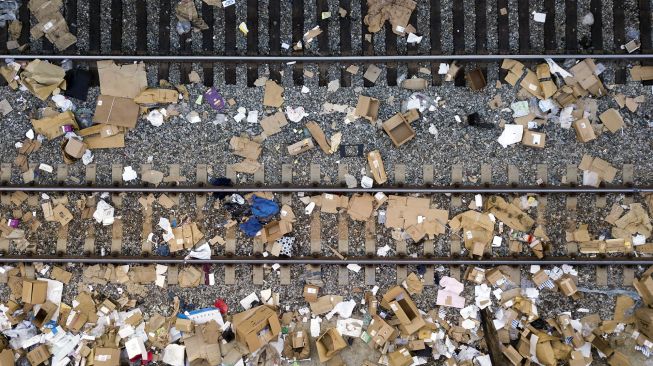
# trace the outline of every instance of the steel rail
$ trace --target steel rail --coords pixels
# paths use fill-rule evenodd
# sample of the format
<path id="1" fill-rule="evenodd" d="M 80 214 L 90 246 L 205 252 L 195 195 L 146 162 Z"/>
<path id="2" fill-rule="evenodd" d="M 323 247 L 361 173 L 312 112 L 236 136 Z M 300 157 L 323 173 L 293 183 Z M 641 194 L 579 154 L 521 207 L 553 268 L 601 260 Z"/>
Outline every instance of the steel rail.
<path id="1" fill-rule="evenodd" d="M 363 193 L 372 193 L 381 192 L 395 194 L 411 194 L 415 193 L 426 194 L 527 194 L 626 194 L 653 193 L 653 187 L 623 186 L 586 187 L 568 186 L 523 186 L 519 187 L 505 186 L 430 186 L 418 187 L 414 186 L 392 187 L 352 188 L 333 186 L 238 186 L 234 187 L 214 186 L 161 186 L 157 187 L 151 186 L 144 187 L 140 186 L 69 186 L 59 185 L 49 186 L 29 185 L 25 186 L 11 185 L 0 185 L 0 192 L 69 192 L 92 193 L 100 192 L 117 193 L 176 193 L 180 194 L 187 193 L 205 194 L 212 193 L 238 193 L 261 192 L 284 193 L 338 193 L 342 194 Z"/>
<path id="2" fill-rule="evenodd" d="M 389 56 L 385 55 L 373 56 L 252 56 L 202 55 L 60 55 L 18 55 L 6 54 L 0 55 L 0 59 L 29 60 L 38 59 L 54 61 L 58 60 L 91 61 L 105 60 L 122 61 L 169 62 L 221 62 L 250 63 L 278 63 L 289 62 L 312 63 L 374 63 L 397 62 L 409 62 L 466 61 L 499 61 L 505 59 L 526 60 L 542 60 L 546 58 L 550 58 L 555 60 L 591 58 L 598 60 L 625 60 L 632 61 L 653 59 L 653 54 L 589 54 L 527 54 L 523 55 L 511 54 L 455 55 L 407 55 Z"/>
<path id="3" fill-rule="evenodd" d="M 398 265 L 472 265 L 476 266 L 519 265 L 561 265 L 565 264 L 574 265 L 605 266 L 648 266 L 653 265 L 653 257 L 589 257 L 585 258 L 553 257 L 539 259 L 532 257 L 487 258 L 481 259 L 442 257 L 423 257 L 419 258 L 411 257 L 349 257 L 342 259 L 335 257 L 312 257 L 290 258 L 286 259 L 251 256 L 243 257 L 234 257 L 224 256 L 207 259 L 186 259 L 182 257 L 140 256 L 56 256 L 9 255 L 0 257 L 0 263 L 13 263 L 17 262 L 30 263 L 66 263 L 89 264 L 112 264 L 116 265 L 135 264 L 187 264 L 200 265 L 204 264 L 231 265 L 247 264 L 256 265 L 271 265 L 275 264 L 290 265 L 340 265 L 357 264 L 363 266 Z"/>

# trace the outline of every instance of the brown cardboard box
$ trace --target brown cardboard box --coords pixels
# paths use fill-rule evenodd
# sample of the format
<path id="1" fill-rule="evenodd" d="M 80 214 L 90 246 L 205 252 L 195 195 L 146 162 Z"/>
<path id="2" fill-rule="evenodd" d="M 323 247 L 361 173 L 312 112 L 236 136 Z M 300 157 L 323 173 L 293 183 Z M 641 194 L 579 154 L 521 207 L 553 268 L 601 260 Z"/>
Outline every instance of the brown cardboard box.
<path id="1" fill-rule="evenodd" d="M 367 329 L 367 332 L 370 336 L 375 345 L 379 347 L 383 347 L 386 343 L 394 338 L 393 335 L 395 335 L 394 328 L 386 322 L 382 318 L 375 314 L 373 316 Z"/>
<path id="2" fill-rule="evenodd" d="M 15 364 L 14 354 L 12 350 L 8 349 L 5 349 L 0 352 L 0 366 L 14 366 Z"/>
<path id="3" fill-rule="evenodd" d="M 298 331 L 293 333 L 291 339 L 292 343 L 292 347 L 296 349 L 297 348 L 303 348 L 306 343 L 306 334 L 302 331 Z"/>
<path id="4" fill-rule="evenodd" d="M 653 66 L 642 66 L 636 65 L 638 66 L 634 66 L 630 69 L 630 73 L 632 80 L 637 81 L 649 80 L 653 80 Z"/>
<path id="5" fill-rule="evenodd" d="M 384 122 L 383 122 L 382 126 L 384 130 L 389 136 L 396 147 L 398 147 L 415 137 L 415 132 L 406 118 L 403 114 L 397 113 L 392 117 Z"/>
<path id="6" fill-rule="evenodd" d="M 393 352 L 388 354 L 389 362 L 389 366 L 408 366 L 414 362 L 410 353 L 406 348 L 403 347 Z"/>
<path id="7" fill-rule="evenodd" d="M 330 144 L 325 135 L 322 129 L 316 121 L 310 121 L 304 125 L 308 130 L 313 138 L 317 141 L 318 145 L 327 155 L 332 153 Z"/>
<path id="8" fill-rule="evenodd" d="M 512 345 L 507 345 L 509 346 L 502 348 L 502 352 L 511 363 L 511 364 L 516 366 L 521 365 L 521 363 L 523 358 Z"/>
<path id="9" fill-rule="evenodd" d="M 319 287 L 314 285 L 309 284 L 305 284 L 303 292 L 303 296 L 307 302 L 314 302 L 318 300 Z"/>
<path id="10" fill-rule="evenodd" d="M 78 333 L 84 326 L 87 322 L 88 321 L 88 317 L 86 313 L 78 312 L 73 318 L 71 322 L 68 326 L 68 329 L 74 333 Z"/>
<path id="11" fill-rule="evenodd" d="M 482 70 L 480 69 L 476 69 L 472 71 L 468 73 L 467 72 L 466 79 L 469 81 L 470 87 L 472 90 L 476 91 L 480 90 L 486 86 L 486 80 Z"/>
<path id="12" fill-rule="evenodd" d="M 77 139 L 71 138 L 65 142 L 64 152 L 71 157 L 75 159 L 80 159 L 83 155 L 87 149 L 87 145 L 83 142 Z"/>
<path id="13" fill-rule="evenodd" d="M 48 282 L 39 280 L 24 280 L 23 282 L 22 301 L 28 304 L 42 304 L 46 301 Z"/>
<path id="14" fill-rule="evenodd" d="M 585 118 L 574 121 L 572 125 L 576 133 L 577 141 L 586 142 L 596 139 L 596 136 L 592 127 L 589 120 Z"/>
<path id="15" fill-rule="evenodd" d="M 576 285 L 573 279 L 569 276 L 563 276 L 562 278 L 557 281 L 557 283 L 562 293 L 567 296 L 572 296 L 576 294 L 578 290 Z"/>
<path id="16" fill-rule="evenodd" d="M 526 129 L 524 129 L 522 140 L 522 144 L 528 146 L 539 148 L 545 148 L 545 141 L 546 137 L 544 133 L 536 132 Z"/>
<path id="17" fill-rule="evenodd" d="M 104 138 L 110 137 L 118 134 L 122 131 L 121 130 L 118 126 L 101 124 L 97 126 L 101 127 L 100 131 L 100 135 L 103 139 Z"/>
<path id="18" fill-rule="evenodd" d="M 635 310 L 635 314 L 636 322 L 638 330 L 649 338 L 653 340 L 653 309 L 646 307 L 641 307 Z"/>
<path id="19" fill-rule="evenodd" d="M 417 307 L 406 291 L 402 287 L 396 286 L 387 291 L 382 299 L 381 306 L 387 309 L 391 309 L 400 321 L 399 330 L 406 335 L 410 335 L 416 332 L 426 324 Z"/>
<path id="20" fill-rule="evenodd" d="M 578 84 L 579 86 L 596 97 L 606 95 L 606 91 L 601 81 L 595 73 L 596 69 L 596 65 L 592 59 L 586 59 L 569 68 L 570 73 L 573 74 L 573 78 L 566 78 L 567 84 L 573 83 L 574 79 Z"/>
<path id="21" fill-rule="evenodd" d="M 368 161 L 373 177 L 377 184 L 382 184 L 387 181 L 387 177 L 379 150 L 375 150 L 368 153 Z"/>
<path id="22" fill-rule="evenodd" d="M 187 319 L 177 317 L 175 323 L 175 328 L 180 331 L 187 332 L 192 332 L 194 328 L 193 327 L 193 323 L 191 319 L 185 318 Z"/>
<path id="23" fill-rule="evenodd" d="M 32 366 L 35 366 L 46 363 L 51 355 L 46 345 L 42 344 L 32 350 L 27 354 L 27 358 Z"/>
<path id="24" fill-rule="evenodd" d="M 112 348 L 95 348 L 93 363 L 93 366 L 120 366 L 120 350 Z"/>
<path id="25" fill-rule="evenodd" d="M 262 305 L 234 315 L 232 321 L 236 336 L 236 340 L 247 345 L 249 351 L 253 352 L 277 337 L 281 328 L 278 316 L 275 310 L 268 306 Z"/>
<path id="26" fill-rule="evenodd" d="M 343 301 L 343 297 L 336 295 L 326 295 L 318 298 L 316 301 L 309 303 L 311 311 L 314 315 L 319 315 L 327 313 L 333 309 L 335 305 Z"/>
<path id="27" fill-rule="evenodd" d="M 338 332 L 336 328 L 330 328 L 324 333 L 316 339 L 316 346 L 320 362 L 326 362 L 335 356 L 342 349 L 346 348 L 347 344 L 340 333 Z"/>
<path id="28" fill-rule="evenodd" d="M 134 128 L 138 119 L 140 108 L 132 99 L 115 97 L 112 96 L 100 95 L 97 102 L 95 113 L 93 117 L 93 122 L 130 128 Z"/>
<path id="29" fill-rule="evenodd" d="M 294 156 L 309 150 L 315 147 L 312 139 L 311 138 L 307 138 L 287 146 L 287 148 L 289 155 Z"/>
<path id="30" fill-rule="evenodd" d="M 618 111 L 613 108 L 611 108 L 599 115 L 599 118 L 604 125 L 610 132 L 615 133 L 624 127 L 624 123 L 623 119 Z"/>
<path id="31" fill-rule="evenodd" d="M 46 302 L 42 304 L 40 308 L 36 313 L 32 322 L 37 328 L 41 328 L 44 324 L 51 320 L 53 316 L 56 312 L 58 310 L 58 306 L 50 301 L 46 301 Z"/>
<path id="32" fill-rule="evenodd" d="M 367 119 L 371 122 L 375 122 L 378 118 L 378 112 L 380 104 L 379 100 L 371 97 L 361 95 L 359 97 L 355 111 L 355 115 L 359 117 L 363 117 Z"/>
<path id="33" fill-rule="evenodd" d="M 277 240 L 286 234 L 292 231 L 292 224 L 284 219 L 280 221 L 273 221 L 266 225 L 264 227 L 261 231 L 261 238 L 264 242 L 271 243 Z"/>
<path id="34" fill-rule="evenodd" d="M 649 305 L 653 304 L 653 278 L 649 275 L 647 275 L 642 278 L 638 280 L 633 281 L 633 285 L 646 304 Z"/>
<path id="35" fill-rule="evenodd" d="M 201 334 L 197 334 L 184 339 L 184 344 L 186 347 L 186 355 L 190 365 L 204 365 L 208 363 L 209 366 L 216 366 L 221 365 L 222 357 L 219 343 L 210 344 L 205 342 Z M 207 361 L 205 363 L 200 361 Z"/>

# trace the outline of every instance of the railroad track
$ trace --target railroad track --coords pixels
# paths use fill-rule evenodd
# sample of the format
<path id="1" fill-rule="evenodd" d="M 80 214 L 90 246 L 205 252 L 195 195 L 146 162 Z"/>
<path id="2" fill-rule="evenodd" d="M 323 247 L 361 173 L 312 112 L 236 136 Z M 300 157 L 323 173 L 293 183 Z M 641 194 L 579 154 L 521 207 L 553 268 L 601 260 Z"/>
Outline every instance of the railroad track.
<path id="1" fill-rule="evenodd" d="M 71 30 L 80 40 L 80 46 L 75 45 L 63 52 L 57 52 L 47 39 L 30 44 L 29 27 L 23 26 L 18 43 L 29 45 L 23 52 L 26 58 L 43 57 L 57 58 L 62 57 L 80 61 L 96 59 L 141 59 L 156 62 L 158 79 L 170 79 L 173 64 L 179 64 L 179 82 L 186 83 L 194 62 L 201 66 L 205 86 L 212 86 L 217 81 L 236 85 L 239 74 L 246 74 L 247 85 L 251 86 L 265 71 L 259 69 L 262 63 L 269 64 L 269 78 L 281 82 L 283 68 L 279 62 L 295 62 L 286 75 L 297 85 L 304 85 L 304 65 L 316 62 L 320 86 L 327 86 L 330 71 L 340 75 L 341 86 L 350 87 L 353 75 L 344 70 L 352 63 L 365 62 L 383 63 L 385 69 L 377 83 L 395 87 L 398 77 L 404 72 L 411 77 L 426 69 L 430 70 L 432 85 L 440 85 L 443 79 L 438 73 L 439 62 L 456 59 L 485 63 L 478 64 L 487 79 L 488 70 L 499 66 L 486 63 L 515 54 L 522 59 L 542 59 L 543 55 L 577 58 L 591 56 L 629 61 L 649 59 L 653 49 L 651 37 L 651 4 L 647 1 L 564 0 L 564 14 L 556 13 L 555 0 L 547 0 L 532 9 L 526 1 L 520 1 L 512 8 L 507 0 L 456 1 L 451 9 L 443 8 L 440 0 L 420 1 L 409 22 L 424 39 L 418 44 L 409 44 L 404 37 L 398 37 L 388 26 L 375 34 L 367 34 L 363 19 L 368 10 L 366 0 L 339 0 L 339 8 L 331 9 L 327 0 L 280 2 L 268 1 L 266 18 L 259 16 L 259 0 L 246 0 L 219 10 L 202 2 L 199 12 L 208 26 L 207 30 L 178 35 L 175 30 L 174 0 L 137 1 L 125 5 L 122 0 L 111 0 L 109 9 L 103 8 L 100 0 L 65 0 L 63 12 Z M 319 25 L 323 33 L 311 46 L 297 50 L 281 48 L 282 43 L 292 45 L 303 38 L 304 31 Z M 640 35 L 640 54 L 626 54 L 621 46 L 628 42 L 627 30 L 637 30 Z M 593 12 L 594 22 L 590 27 L 579 24 L 579 13 L 581 9 Z M 5 48 L 8 29 L 0 28 L 0 53 L 4 59 L 13 56 Z M 32 24 L 26 2 L 22 2 L 18 18 L 26 25 Z M 615 72 L 613 83 L 620 84 L 627 81 L 626 69 L 622 67 Z M 534 22 L 532 11 L 546 12 L 545 23 Z M 245 36 L 238 29 L 239 22 L 247 23 L 249 31 Z M 465 85 L 464 72 L 456 80 L 456 85 Z M 335 71 L 330 66 L 331 61 L 343 64 Z M 612 38 L 604 37 L 605 28 L 611 28 Z M 337 14 L 340 8 L 348 13 L 343 18 Z M 323 12 L 330 12 L 332 16 L 323 19 Z M 365 86 L 375 85 L 365 79 Z M 431 14 L 423 18 L 417 14 Z M 217 62 L 228 61 L 216 67 Z M 94 64 L 88 66 L 94 72 Z"/>
<path id="2" fill-rule="evenodd" d="M 575 243 L 554 240 L 543 259 L 522 252 L 508 252 L 505 247 L 473 259 L 461 251 L 460 235 L 449 232 L 432 240 L 428 238 L 413 244 L 403 240 L 390 240 L 389 232 L 373 217 L 365 223 L 352 221 L 342 212 L 338 214 L 321 213 L 319 207 L 310 215 L 302 215 L 305 205 L 298 201 L 298 196 L 329 193 L 346 195 L 381 192 L 430 198 L 432 205 L 449 210 L 449 218 L 465 210 L 475 195 L 500 195 L 507 198 L 529 194 L 539 199 L 539 205 L 532 214 L 540 226 L 567 216 L 569 226 L 576 227 L 578 201 L 591 205 L 593 214 L 585 214 L 577 220 L 602 220 L 609 211 L 609 203 L 641 202 L 643 194 L 653 193 L 653 187 L 639 187 L 632 184 L 631 167 L 626 165 L 622 185 L 594 187 L 574 186 L 573 169 L 569 169 L 568 186 L 549 186 L 545 166 L 539 167 L 537 180 L 542 184 L 533 186 L 520 185 L 519 171 L 509 167 L 509 186 L 492 185 L 488 166 L 482 168 L 481 185 L 473 186 L 462 184 L 460 166 L 452 167 L 452 184 L 448 186 L 433 186 L 433 169 L 424 168 L 421 186 L 405 185 L 405 166 L 395 166 L 393 186 L 368 189 L 326 185 L 320 178 L 319 166 L 311 165 L 311 178 L 314 184 L 307 186 L 292 186 L 292 166 L 284 165 L 281 185 L 265 184 L 263 175 L 256 176 L 252 185 L 225 187 L 209 186 L 205 166 L 197 166 L 196 184 L 151 186 L 125 186 L 121 184 L 122 166 L 112 166 L 114 185 L 98 185 L 92 174 L 99 168 L 89 164 L 85 178 L 88 185 L 63 185 L 69 178 L 62 171 L 57 175 L 61 185 L 9 185 L 9 176 L 4 175 L 4 185 L 0 185 L 1 211 L 21 209 L 36 211 L 39 206 L 39 195 L 46 192 L 54 203 L 62 199 L 72 209 L 81 197 L 106 193 L 105 199 L 116 207 L 117 222 L 108 229 L 92 219 L 80 219 L 78 211 L 71 223 L 61 227 L 47 223 L 29 241 L 42 237 L 50 238 L 33 247 L 11 244 L 8 239 L 0 240 L 1 262 L 107 264 L 219 265 L 225 268 L 225 284 L 237 283 L 237 267 L 251 265 L 255 283 L 263 283 L 265 267 L 280 266 L 281 284 L 290 284 L 291 268 L 298 266 L 333 266 L 338 268 L 340 285 L 349 282 L 349 264 L 361 266 L 365 272 L 365 283 L 374 284 L 376 268 L 395 267 L 397 272 L 397 282 L 401 283 L 411 267 L 426 268 L 426 283 L 434 284 L 435 267 L 448 266 L 451 273 L 460 277 L 462 268 L 471 267 L 502 266 L 521 268 L 532 265 L 553 266 L 567 264 L 594 268 L 597 277 L 606 283 L 609 268 L 623 267 L 625 284 L 631 282 L 637 266 L 653 265 L 650 248 L 599 253 L 585 252 Z M 254 192 L 273 193 L 276 200 L 291 207 L 298 220 L 294 228 L 296 254 L 291 257 L 273 257 L 264 255 L 264 244 L 243 236 L 233 225 L 230 229 L 219 228 L 230 215 L 223 209 L 212 208 L 210 194 L 245 194 Z M 211 258 L 193 259 L 177 254 L 160 256 L 147 235 L 155 230 L 159 217 L 184 218 L 200 224 L 206 240 L 218 234 L 225 238 L 224 245 L 213 245 Z M 151 200 L 147 209 L 139 206 L 139 199 L 152 195 L 156 199 L 167 196 L 174 204 L 166 208 Z M 388 242 L 393 250 L 386 256 L 377 256 L 377 250 Z M 14 192 L 24 192 L 23 202 L 17 206 L 11 202 Z M 178 174 L 179 166 L 171 166 L 169 174 Z M 234 180 L 234 174 L 227 168 L 227 176 Z M 567 212 L 551 212 L 560 207 Z M 142 166 L 141 174 L 150 167 Z M 339 175 L 347 174 L 342 168 Z"/>

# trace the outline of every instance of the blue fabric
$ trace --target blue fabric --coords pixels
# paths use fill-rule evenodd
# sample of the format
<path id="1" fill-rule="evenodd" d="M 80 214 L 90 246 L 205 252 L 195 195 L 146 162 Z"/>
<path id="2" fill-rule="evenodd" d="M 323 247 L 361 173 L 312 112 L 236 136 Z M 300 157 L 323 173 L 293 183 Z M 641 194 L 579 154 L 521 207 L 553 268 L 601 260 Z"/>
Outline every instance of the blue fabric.
<path id="1" fill-rule="evenodd" d="M 249 237 L 253 237 L 261 230 L 263 226 L 258 220 L 256 217 L 252 217 L 246 222 L 239 225 L 240 229 Z"/>
<path id="2" fill-rule="evenodd" d="M 251 207 L 252 213 L 258 218 L 267 218 L 278 213 L 279 211 L 279 205 L 274 201 L 263 198 L 257 196 L 253 196 L 253 199 Z"/>

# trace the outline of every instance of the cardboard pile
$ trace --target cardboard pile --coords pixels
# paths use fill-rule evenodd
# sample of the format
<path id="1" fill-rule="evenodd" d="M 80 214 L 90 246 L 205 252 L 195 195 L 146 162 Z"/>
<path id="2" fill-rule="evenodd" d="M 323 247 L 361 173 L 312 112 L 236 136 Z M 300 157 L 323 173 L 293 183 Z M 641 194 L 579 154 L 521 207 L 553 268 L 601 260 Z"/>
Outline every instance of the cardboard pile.
<path id="1" fill-rule="evenodd" d="M 30 0 L 28 6 L 32 15 L 37 19 L 38 23 L 31 28 L 30 33 L 34 40 L 37 40 L 44 36 L 61 52 L 77 42 L 77 38 L 68 30 L 68 25 L 61 12 L 63 4 L 63 0 Z"/>
<path id="2" fill-rule="evenodd" d="M 368 32 L 375 33 L 380 31 L 386 21 L 389 21 L 393 32 L 398 35 L 403 36 L 409 33 L 416 33 L 414 26 L 408 24 L 411 15 L 416 6 L 416 2 L 412 0 L 397 0 L 393 1 L 381 0 L 367 0 L 368 11 L 364 18 L 364 22 L 368 27 Z"/>

